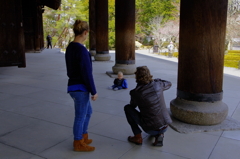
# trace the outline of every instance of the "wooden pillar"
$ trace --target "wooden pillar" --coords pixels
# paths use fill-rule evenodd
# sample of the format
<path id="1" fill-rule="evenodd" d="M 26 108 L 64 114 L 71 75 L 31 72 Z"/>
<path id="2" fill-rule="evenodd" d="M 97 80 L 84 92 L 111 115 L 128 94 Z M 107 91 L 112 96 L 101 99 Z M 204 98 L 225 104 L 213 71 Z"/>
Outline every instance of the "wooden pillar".
<path id="1" fill-rule="evenodd" d="M 11 66 L 26 67 L 25 53 L 24 32 L 23 27 L 22 6 L 22 0 L 9 0 L 5 1 L 0 1 L 0 67 Z"/>
<path id="2" fill-rule="evenodd" d="M 43 9 L 42 11 L 42 6 L 38 1 L 34 0 L 24 0 L 23 3 L 23 20 L 24 24 L 25 42 L 25 46 L 26 52 L 42 52 L 40 51 L 44 48 L 43 39 L 43 28 L 42 15 Z"/>
<path id="3" fill-rule="evenodd" d="M 90 28 L 89 37 L 89 42 L 90 50 L 89 50 L 92 56 L 95 56 L 96 54 L 96 15 L 95 0 L 89 0 L 89 24 Z"/>
<path id="4" fill-rule="evenodd" d="M 226 26 L 227 14 L 228 0 L 181 0 L 180 17 L 180 28 L 179 51 L 178 76 L 177 93 L 177 98 L 171 101 L 171 111 L 174 117 L 184 122 L 192 124 L 203 125 L 211 125 L 221 123 L 226 117 L 228 113 L 228 108 L 226 104 L 222 102 L 223 90 L 222 92 L 223 76 L 223 67 L 225 46 L 224 48 L 225 40 Z"/>
<path id="5" fill-rule="evenodd" d="M 96 61 L 109 61 L 111 57 L 109 54 L 108 41 L 108 0 L 97 0 L 95 1 L 96 9 L 96 31 L 96 54 L 94 57 Z"/>
<path id="6" fill-rule="evenodd" d="M 35 12 L 34 19 L 35 19 L 34 22 L 35 20 L 34 31 L 35 29 L 34 34 L 35 34 L 34 37 L 35 46 L 34 50 L 36 51 L 40 51 L 41 49 L 40 39 L 41 29 L 40 31 L 41 27 L 40 29 L 41 26 L 40 21 L 41 23 L 40 18 L 42 17 L 39 15 L 43 13 L 40 13 L 40 7 L 35 4 L 34 8 L 33 6 L 34 10 L 34 14 Z"/>
<path id="7" fill-rule="evenodd" d="M 40 19 L 40 45 L 41 49 L 44 49 L 44 38 L 43 23 L 43 14 L 44 10 L 43 7 L 45 6 L 41 6 L 41 7 L 40 11 L 41 9 L 40 13 L 39 17 L 40 15 L 39 21 Z"/>
<path id="8" fill-rule="evenodd" d="M 115 0 L 115 10 L 116 8 L 115 17 L 116 37 L 116 44 L 115 42 L 116 48 L 116 55 L 115 59 L 116 61 L 115 66 L 112 67 L 114 73 L 118 73 L 118 71 L 122 71 L 125 74 L 132 74 L 136 71 L 135 60 L 135 0 Z"/>
<path id="9" fill-rule="evenodd" d="M 34 51 L 35 47 L 33 32 L 34 32 L 34 20 L 33 18 L 34 12 L 33 8 L 35 8 L 34 5 L 34 1 L 27 0 L 23 0 L 25 1 L 22 1 L 23 13 L 23 22 L 24 28 L 25 44 L 25 50 L 26 52 L 30 52 Z"/>

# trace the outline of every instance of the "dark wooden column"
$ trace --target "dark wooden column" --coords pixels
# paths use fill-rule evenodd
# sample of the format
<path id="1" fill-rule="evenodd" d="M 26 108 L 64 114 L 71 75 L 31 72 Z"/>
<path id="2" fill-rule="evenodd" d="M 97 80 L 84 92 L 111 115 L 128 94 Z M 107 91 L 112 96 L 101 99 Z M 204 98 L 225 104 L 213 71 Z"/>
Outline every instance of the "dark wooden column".
<path id="1" fill-rule="evenodd" d="M 38 48 L 35 49 L 38 51 L 42 51 L 40 50 L 44 49 L 44 42 L 43 35 L 44 37 L 43 32 L 43 16 L 42 16 L 44 9 L 43 11 L 43 6 L 39 5 L 37 7 L 37 31 L 38 29 L 37 34 L 37 38 L 36 40 L 38 44 Z"/>
<path id="2" fill-rule="evenodd" d="M 24 24 L 25 42 L 25 46 L 26 52 L 41 52 L 44 47 L 43 38 L 43 24 L 42 17 L 43 9 L 42 11 L 43 4 L 36 0 L 24 0 L 23 3 L 23 20 Z"/>
<path id="3" fill-rule="evenodd" d="M 37 11 L 36 0 L 24 0 L 23 3 L 23 20 L 24 26 L 25 44 L 25 48 L 26 52 L 34 52 L 38 50 L 36 49 L 40 50 L 40 48 L 39 44 L 37 40 Z"/>
<path id="4" fill-rule="evenodd" d="M 96 15 L 95 0 L 89 0 L 89 24 L 90 28 L 89 37 L 89 44 L 90 48 L 89 50 L 92 56 L 96 55 Z"/>
<path id="5" fill-rule="evenodd" d="M 94 57 L 96 61 L 109 61 L 111 57 L 109 54 L 108 41 L 108 0 L 97 0 L 95 1 L 96 9 L 96 31 L 96 54 Z"/>
<path id="6" fill-rule="evenodd" d="M 8 0 L 6 1 L 0 1 L 0 67 L 11 66 L 26 67 L 25 53 L 24 32 L 23 27 L 24 27 L 23 23 L 22 10 L 22 1 L 20 0 Z"/>
<path id="7" fill-rule="evenodd" d="M 39 7 L 41 8 L 40 11 L 39 17 L 40 16 L 39 20 L 40 26 L 39 24 L 40 30 L 40 46 L 42 50 L 44 47 L 44 38 L 43 23 L 43 15 L 44 11 L 43 6 Z"/>
<path id="8" fill-rule="evenodd" d="M 30 52 L 35 51 L 34 32 L 34 20 L 33 16 L 35 15 L 34 12 L 35 4 L 34 2 L 36 1 L 25 0 L 23 2 L 22 0 L 23 14 L 23 20 L 24 28 L 25 44 L 25 50 L 26 52 Z"/>
<path id="9" fill-rule="evenodd" d="M 113 72 L 116 73 L 121 70 L 124 74 L 134 74 L 135 70 L 136 70 L 135 61 L 135 0 L 115 0 L 115 10 L 116 8 L 115 17 L 116 37 L 116 44 L 115 42 L 116 48 L 116 56 L 115 58 L 116 62 L 114 67 L 113 65 Z"/>
<path id="10" fill-rule="evenodd" d="M 35 23 L 34 27 L 35 33 L 34 38 L 35 46 L 34 50 L 36 51 L 40 51 L 42 49 L 41 42 L 41 19 L 39 18 L 42 18 L 41 15 L 42 14 L 40 6 L 36 6 L 38 5 L 36 4 L 34 12 L 36 14 L 34 15 Z"/>
<path id="11" fill-rule="evenodd" d="M 174 117 L 182 121 L 193 124 L 206 125 L 211 125 L 221 123 L 226 118 L 228 111 L 227 105 L 222 102 L 223 93 L 222 89 L 223 79 L 223 74 L 224 50 L 226 28 L 227 12 L 228 0 L 181 0 L 180 19 L 180 28 L 179 51 L 178 76 L 177 98 L 171 102 L 171 111 Z"/>

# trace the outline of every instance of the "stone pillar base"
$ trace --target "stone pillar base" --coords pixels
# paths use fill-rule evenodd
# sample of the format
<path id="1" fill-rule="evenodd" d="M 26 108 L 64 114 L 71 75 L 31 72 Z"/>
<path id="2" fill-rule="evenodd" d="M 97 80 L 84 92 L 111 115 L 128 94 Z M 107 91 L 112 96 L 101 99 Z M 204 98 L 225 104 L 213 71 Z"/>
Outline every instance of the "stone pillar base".
<path id="1" fill-rule="evenodd" d="M 117 74 L 119 71 L 123 72 L 124 75 L 131 75 L 135 73 L 136 71 L 136 65 L 134 64 L 116 64 L 112 67 L 113 73 Z"/>
<path id="2" fill-rule="evenodd" d="M 179 98 L 176 98 L 170 102 L 170 109 L 173 116 L 174 117 L 179 120 L 186 123 L 197 125 L 213 125 L 218 124 L 225 120 L 227 116 L 228 112 L 228 106 L 224 103 L 222 101 L 210 102 L 200 102 L 184 100 Z"/>
<path id="3" fill-rule="evenodd" d="M 95 56 L 96 54 L 96 50 L 91 50 L 89 51 L 91 55 L 91 56 Z"/>
<path id="4" fill-rule="evenodd" d="M 96 54 L 94 57 L 95 60 L 98 61 L 109 61 L 111 58 L 112 57 L 108 54 Z"/>

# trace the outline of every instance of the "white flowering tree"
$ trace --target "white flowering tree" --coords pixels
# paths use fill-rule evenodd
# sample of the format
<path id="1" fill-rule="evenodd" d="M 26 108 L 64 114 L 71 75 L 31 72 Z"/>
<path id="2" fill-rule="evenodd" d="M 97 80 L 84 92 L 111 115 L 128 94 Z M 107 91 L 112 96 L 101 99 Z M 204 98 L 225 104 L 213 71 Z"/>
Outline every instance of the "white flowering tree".
<path id="1" fill-rule="evenodd" d="M 156 46 L 157 44 L 160 48 L 162 46 L 164 33 L 160 28 L 162 27 L 162 21 L 163 17 L 157 17 L 155 18 L 154 18 L 150 21 L 149 25 L 151 29 L 151 34 L 154 39 L 155 43 Z"/>
<path id="2" fill-rule="evenodd" d="M 229 0 L 228 11 L 227 22 L 226 39 L 226 50 L 232 49 L 232 45 L 234 37 L 235 38 L 239 38 L 240 36 L 240 0 Z"/>
<path id="3" fill-rule="evenodd" d="M 162 17 L 155 17 L 157 18 L 153 18 L 150 22 L 149 25 L 151 29 L 151 35 L 154 39 L 156 45 L 158 45 L 161 50 L 165 41 L 172 41 L 174 44 L 177 49 L 177 47 L 175 43 L 178 42 L 179 32 L 179 20 L 172 20 L 167 22 L 163 24 L 162 23 Z"/>

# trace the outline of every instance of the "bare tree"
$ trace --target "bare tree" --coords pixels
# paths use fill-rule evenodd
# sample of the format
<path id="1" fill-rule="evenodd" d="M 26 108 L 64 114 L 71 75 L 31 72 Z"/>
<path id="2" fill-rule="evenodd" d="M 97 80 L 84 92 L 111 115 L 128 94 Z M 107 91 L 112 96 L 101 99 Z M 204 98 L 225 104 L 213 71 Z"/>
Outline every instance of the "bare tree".
<path id="1" fill-rule="evenodd" d="M 179 21 L 178 19 L 176 20 L 169 21 L 163 24 L 162 23 L 162 17 L 157 17 L 153 19 L 152 19 L 149 24 L 151 28 L 151 34 L 154 39 L 156 45 L 158 45 L 161 50 L 162 50 L 164 41 L 172 41 L 177 49 L 176 42 L 178 41 L 179 33 Z"/>
<path id="2" fill-rule="evenodd" d="M 159 46 L 161 49 L 161 47 L 163 43 L 163 36 L 164 34 L 162 30 L 161 31 L 162 23 L 161 25 L 163 17 L 156 17 L 154 18 L 150 21 L 150 24 L 151 32 L 153 39 L 154 37 L 155 44 Z"/>
<path id="3" fill-rule="evenodd" d="M 165 24 L 163 28 L 164 31 L 164 29 L 166 30 L 165 33 L 166 33 L 165 37 L 170 41 L 174 42 L 174 43 L 178 42 L 179 34 L 179 20 L 177 19 L 173 21 L 169 21 L 166 23 Z"/>
<path id="4" fill-rule="evenodd" d="M 230 16 L 235 14 L 239 12 L 240 10 L 240 0 L 229 0 L 228 9 L 228 13 Z"/>

